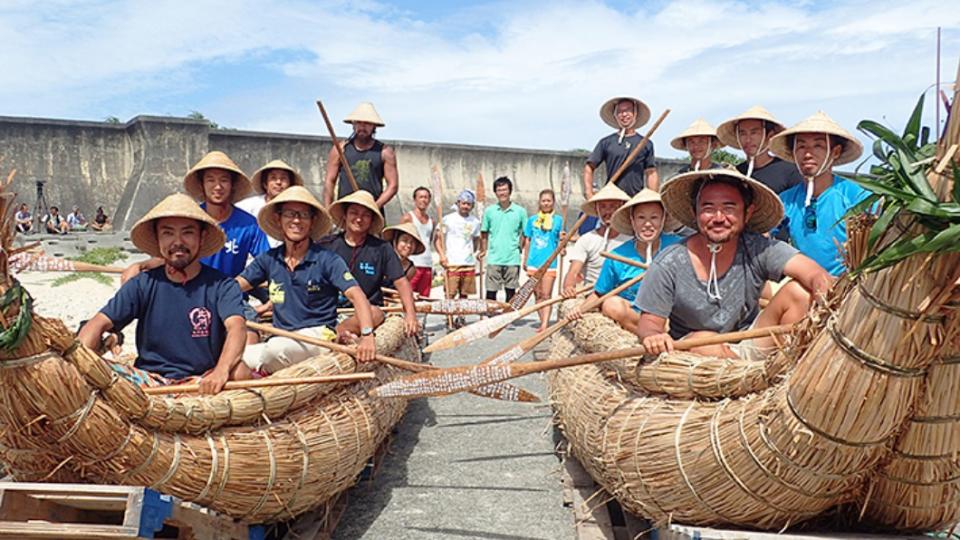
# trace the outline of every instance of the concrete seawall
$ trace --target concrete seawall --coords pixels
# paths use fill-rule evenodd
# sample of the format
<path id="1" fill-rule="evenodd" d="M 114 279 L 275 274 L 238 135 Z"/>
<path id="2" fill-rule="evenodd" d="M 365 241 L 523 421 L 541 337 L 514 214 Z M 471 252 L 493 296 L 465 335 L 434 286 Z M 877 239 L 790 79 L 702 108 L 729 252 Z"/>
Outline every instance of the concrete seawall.
<path id="1" fill-rule="evenodd" d="M 18 169 L 13 188 L 32 209 L 36 198 L 36 181 L 44 182 L 46 202 L 67 211 L 76 204 L 90 217 L 100 204 L 114 220 L 116 228 L 127 229 L 161 198 L 180 189 L 183 176 L 190 166 L 209 150 L 223 150 L 250 174 L 272 159 L 282 159 L 300 171 L 310 189 L 320 197 L 330 140 L 320 136 L 213 129 L 204 121 L 171 117 L 137 116 L 124 124 L 13 117 L 0 117 L 0 173 Z M 580 151 L 553 151 L 391 140 L 383 140 L 397 150 L 401 194 L 386 209 L 390 222 L 411 207 L 410 194 L 416 186 L 429 184 L 431 166 L 438 164 L 443 172 L 445 206 L 452 204 L 455 194 L 465 187 L 475 188 L 478 175 L 483 174 L 489 202 L 493 201 L 492 182 L 498 176 L 508 175 L 515 183 L 515 199 L 533 211 L 539 191 L 549 187 L 559 191 L 563 166 L 569 162 L 573 183 L 572 207 L 582 202 L 582 168 L 587 153 Z M 657 160 L 662 180 L 669 177 L 683 164 L 675 160 Z M 346 136 L 348 126 L 343 126 L 342 135 Z"/>

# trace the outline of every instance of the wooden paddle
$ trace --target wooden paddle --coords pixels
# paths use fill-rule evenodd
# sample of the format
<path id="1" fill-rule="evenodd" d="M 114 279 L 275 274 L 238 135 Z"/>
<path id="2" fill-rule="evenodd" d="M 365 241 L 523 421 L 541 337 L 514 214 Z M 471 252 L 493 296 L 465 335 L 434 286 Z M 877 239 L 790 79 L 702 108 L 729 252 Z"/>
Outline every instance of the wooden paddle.
<path id="1" fill-rule="evenodd" d="M 333 126 L 321 101 L 317 99 L 316 103 L 321 113 L 329 133 L 333 145 L 337 152 L 341 166 L 345 171 L 347 177 L 354 191 L 359 191 L 360 188 L 353 174 L 349 163 L 346 158 L 342 147 L 341 147 Z"/>
<path id="2" fill-rule="evenodd" d="M 510 311 L 490 318 L 484 319 L 447 334 L 424 349 L 425 354 L 453 348 L 464 345 L 485 336 L 489 336 L 493 333 L 501 330 L 515 321 L 537 311 L 542 308 L 550 306 L 565 299 L 561 296 L 557 296 L 517 311 Z M 593 286 L 585 286 L 576 291 L 577 295 L 592 291 Z"/>
<path id="3" fill-rule="evenodd" d="M 441 175 L 438 165 L 433 165 L 431 172 L 431 183 L 435 194 L 436 210 L 438 218 L 438 246 L 446 255 L 446 250 L 444 234 L 444 228 L 442 223 L 443 213 L 443 184 Z M 443 272 L 444 296 L 445 299 L 450 299 L 452 295 L 449 285 L 449 271 L 446 265 L 442 265 Z M 453 327 L 453 316 L 448 314 L 447 317 L 447 330 Z"/>
<path id="4" fill-rule="evenodd" d="M 428 302 L 416 302 L 414 306 L 417 313 L 426 314 L 467 315 L 486 315 L 490 316 L 503 314 L 508 311 L 513 313 L 512 307 L 503 302 L 479 299 L 448 299 Z M 402 306 L 389 306 L 380 308 L 384 313 L 403 312 Z M 355 313 L 355 308 L 338 308 L 336 313 Z"/>
<path id="5" fill-rule="evenodd" d="M 468 390 L 478 384 L 492 384 L 527 375 L 546 371 L 643 355 L 647 352 L 643 346 L 583 355 L 562 359 L 553 359 L 544 361 L 507 364 L 484 364 L 443 369 L 426 374 L 403 377 L 371 390 L 370 395 L 378 397 L 399 397 L 410 398 L 447 395 Z M 754 338 L 780 335 L 791 332 L 793 325 L 782 325 L 771 327 L 761 328 L 684 340 L 674 341 L 674 350 L 687 350 L 696 347 L 729 343 Z"/>
<path id="6" fill-rule="evenodd" d="M 376 378 L 376 374 L 372 372 L 362 372 L 321 376 L 312 376 L 289 378 L 268 378 L 226 382 L 222 390 L 232 390 L 249 389 L 300 384 L 316 384 L 363 381 Z M 148 395 L 161 395 L 191 393 L 200 392 L 200 383 L 184 384 L 153 387 L 142 387 L 143 392 Z"/>
<path id="7" fill-rule="evenodd" d="M 561 218 L 563 229 L 567 235 L 569 235 L 567 217 L 569 202 L 572 192 L 571 172 L 568 161 L 564 165 L 561 177 L 560 198 L 561 214 Z M 558 277 L 557 275 L 558 291 L 562 290 L 563 276 L 563 252 L 561 251 L 558 264 Z"/>
<path id="8" fill-rule="evenodd" d="M 614 253 L 605 251 L 600 253 L 600 256 L 609 259 L 623 263 L 632 266 L 646 269 L 647 265 L 636 260 L 624 257 Z"/>
<path id="9" fill-rule="evenodd" d="M 246 324 L 248 328 L 318 346 L 339 353 L 356 356 L 356 348 L 284 330 L 268 325 L 247 321 Z M 507 401 L 540 402 L 539 398 L 534 394 L 508 383 L 478 387 L 470 392 L 476 395 Z M 434 366 L 405 360 L 376 353 L 374 359 L 382 363 L 417 373 L 438 369 Z"/>
<path id="10" fill-rule="evenodd" d="M 559 254 L 566 246 L 569 241 L 570 235 L 561 240 L 550 256 L 538 269 L 535 273 L 515 294 L 509 303 L 516 309 L 522 307 L 528 300 L 537 285 Z M 638 154 L 648 143 L 651 137 L 671 111 L 667 108 L 647 132 L 641 140 L 628 155 L 626 159 L 612 176 L 608 179 L 607 183 L 615 182 L 627 169 Z M 571 228 L 571 231 L 578 230 L 588 215 L 583 214 Z"/>
<path id="11" fill-rule="evenodd" d="M 486 202 L 485 187 L 482 172 L 478 174 L 476 186 L 476 207 L 478 216 L 482 220 Z M 479 298 L 485 298 L 484 289 L 484 267 L 483 262 L 481 259 L 478 263 L 478 284 Z"/>
<path id="12" fill-rule="evenodd" d="M 27 271 L 54 272 L 97 272 L 121 274 L 125 268 L 119 267 L 98 265 L 84 262 L 26 252 L 17 254 L 9 259 L 9 264 L 12 271 L 16 273 Z"/>

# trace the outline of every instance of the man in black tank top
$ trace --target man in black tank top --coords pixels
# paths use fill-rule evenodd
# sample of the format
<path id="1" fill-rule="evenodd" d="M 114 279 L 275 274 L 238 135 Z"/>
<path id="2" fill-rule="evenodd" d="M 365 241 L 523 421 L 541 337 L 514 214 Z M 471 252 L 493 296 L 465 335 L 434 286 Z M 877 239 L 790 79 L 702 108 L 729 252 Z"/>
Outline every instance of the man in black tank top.
<path id="1" fill-rule="evenodd" d="M 377 127 L 383 127 L 384 123 L 370 102 L 362 102 L 343 122 L 353 125 L 353 134 L 343 145 L 344 154 L 359 188 L 372 194 L 381 210 L 398 192 L 398 177 L 395 150 L 374 138 Z M 342 169 L 336 147 L 331 149 L 328 155 L 325 179 L 324 204 L 328 207 L 334 200 L 334 192 L 337 200 L 354 191 L 346 173 Z"/>

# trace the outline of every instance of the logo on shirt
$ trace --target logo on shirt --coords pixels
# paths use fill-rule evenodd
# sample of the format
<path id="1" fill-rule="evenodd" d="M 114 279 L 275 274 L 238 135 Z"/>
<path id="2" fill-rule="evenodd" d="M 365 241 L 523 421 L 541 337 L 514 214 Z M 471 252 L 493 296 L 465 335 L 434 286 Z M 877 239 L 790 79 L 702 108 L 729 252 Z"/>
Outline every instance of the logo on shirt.
<path id="1" fill-rule="evenodd" d="M 209 309 L 205 307 L 195 307 L 189 312 L 188 317 L 192 327 L 191 337 L 196 338 L 202 338 L 210 336 L 212 321 L 212 315 Z"/>
<path id="2" fill-rule="evenodd" d="M 271 280 L 268 284 L 268 293 L 270 301 L 275 304 L 283 304 L 285 300 L 285 293 L 282 284 Z"/>
<path id="3" fill-rule="evenodd" d="M 306 284 L 306 292 L 309 294 L 316 294 L 322 292 L 321 284 L 316 281 L 311 279 Z"/>
<path id="4" fill-rule="evenodd" d="M 347 271 L 346 271 L 343 276 L 344 280 L 349 281 L 355 280 L 355 279 L 351 272 Z"/>
<path id="5" fill-rule="evenodd" d="M 359 270 L 363 272 L 364 274 L 372 276 L 376 275 L 376 271 L 375 267 L 372 263 L 366 262 L 360 262 L 358 266 Z"/>
<path id="6" fill-rule="evenodd" d="M 223 250 L 228 253 L 236 255 L 239 254 L 239 241 L 236 239 L 229 239 L 224 245 Z"/>

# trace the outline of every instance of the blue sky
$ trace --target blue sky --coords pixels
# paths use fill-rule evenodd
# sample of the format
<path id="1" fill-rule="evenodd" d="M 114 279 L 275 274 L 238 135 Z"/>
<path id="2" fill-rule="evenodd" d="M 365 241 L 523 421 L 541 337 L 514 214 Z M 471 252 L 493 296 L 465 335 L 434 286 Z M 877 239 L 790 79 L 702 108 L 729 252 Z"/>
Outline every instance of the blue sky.
<path id="1" fill-rule="evenodd" d="M 673 111 L 655 138 L 659 155 L 677 155 L 666 143 L 699 116 L 715 124 L 759 102 L 790 125 L 821 108 L 852 131 L 859 119 L 872 118 L 899 128 L 921 92 L 934 82 L 936 26 L 943 26 L 943 79 L 953 79 L 960 56 L 960 7 L 945 1 L 754 2 L 683 0 L 647 2 L 373 2 L 319 2 L 300 0 L 210 2 L 90 0 L 6 1 L 0 3 L 0 104 L 0 114 L 97 120 L 113 115 L 123 120 L 139 114 L 185 115 L 197 110 L 222 125 L 234 128 L 321 134 L 325 132 L 313 101 L 321 97 L 334 118 L 342 118 L 359 100 L 373 101 L 388 124 L 380 136 L 390 138 L 552 149 L 590 148 L 609 129 L 598 119 L 598 106 L 608 97 L 622 93 L 640 96 L 656 114 L 668 107 Z"/>

